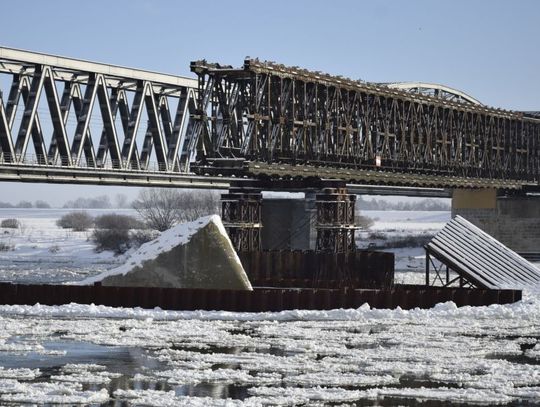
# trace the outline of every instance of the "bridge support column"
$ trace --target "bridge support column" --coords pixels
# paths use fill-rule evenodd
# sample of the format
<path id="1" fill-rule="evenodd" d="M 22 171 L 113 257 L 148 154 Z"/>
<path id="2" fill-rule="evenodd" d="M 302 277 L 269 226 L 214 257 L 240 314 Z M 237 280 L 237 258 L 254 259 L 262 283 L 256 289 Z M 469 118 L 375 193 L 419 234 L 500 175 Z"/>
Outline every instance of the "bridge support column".
<path id="1" fill-rule="evenodd" d="M 231 188 L 228 194 L 222 194 L 221 198 L 222 206 L 222 215 L 223 223 L 228 233 L 232 243 L 236 251 L 257 251 L 261 250 L 261 235 L 260 231 L 262 226 L 261 219 L 261 207 L 262 195 L 259 190 L 235 188 Z"/>
<path id="2" fill-rule="evenodd" d="M 498 196 L 496 189 L 482 189 L 478 190 L 454 190 L 452 200 L 452 216 L 459 215 L 465 218 L 513 250 L 524 255 L 540 254 L 540 197 L 523 195 L 503 196 Z"/>
<path id="3" fill-rule="evenodd" d="M 315 205 L 315 194 L 306 191 L 304 199 L 300 198 L 288 199 L 290 198 L 265 198 L 262 202 L 262 218 L 263 226 L 261 234 L 262 248 L 265 250 L 314 250 L 316 237 L 315 233 L 316 210 Z"/>
<path id="4" fill-rule="evenodd" d="M 355 250 L 355 226 L 354 224 L 356 196 L 348 194 L 346 188 L 325 188 L 321 193 L 316 195 L 317 217 L 317 238 L 316 251 L 345 252 L 350 252 Z"/>
<path id="5" fill-rule="evenodd" d="M 239 182 L 232 185 L 228 193 L 221 196 L 223 221 L 236 251 L 281 250 L 312 250 L 339 253 L 355 251 L 355 224 L 354 226 L 356 196 L 348 193 L 343 182 L 326 180 L 313 183 L 289 181 L 271 181 Z M 294 191 L 305 190 L 304 198 L 291 198 L 279 197 L 262 199 L 262 190 Z"/>

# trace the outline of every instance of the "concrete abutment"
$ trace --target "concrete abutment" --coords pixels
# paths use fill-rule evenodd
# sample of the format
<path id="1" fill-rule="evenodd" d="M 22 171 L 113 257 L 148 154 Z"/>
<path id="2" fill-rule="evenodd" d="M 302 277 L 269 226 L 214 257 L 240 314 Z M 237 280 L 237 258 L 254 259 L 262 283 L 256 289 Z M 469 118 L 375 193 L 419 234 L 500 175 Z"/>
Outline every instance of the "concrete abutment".
<path id="1" fill-rule="evenodd" d="M 459 215 L 465 218 L 516 252 L 525 254 L 540 253 L 540 197 L 528 195 L 513 195 L 505 196 L 498 194 L 497 189 L 479 189 L 475 190 L 455 189 L 452 195 L 452 216 Z"/>

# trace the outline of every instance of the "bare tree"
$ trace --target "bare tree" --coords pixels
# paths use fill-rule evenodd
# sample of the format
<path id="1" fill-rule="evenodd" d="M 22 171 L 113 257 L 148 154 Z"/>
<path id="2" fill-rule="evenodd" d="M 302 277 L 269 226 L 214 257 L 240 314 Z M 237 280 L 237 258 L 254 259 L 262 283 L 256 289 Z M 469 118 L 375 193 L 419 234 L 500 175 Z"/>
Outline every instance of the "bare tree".
<path id="1" fill-rule="evenodd" d="M 179 194 L 179 208 L 181 209 L 179 218 L 181 222 L 187 222 L 192 221 L 200 217 L 220 213 L 220 203 L 219 194 L 211 191 L 195 191 L 197 192 L 188 193 L 184 192 Z"/>
<path id="2" fill-rule="evenodd" d="M 164 231 L 181 222 L 191 221 L 203 216 L 219 213 L 219 194 L 206 191 L 198 191 L 182 192 L 172 189 L 162 189 L 152 188 L 141 190 L 138 197 L 133 203 L 134 208 L 150 228 L 160 231 Z"/>
<path id="3" fill-rule="evenodd" d="M 35 208 L 46 209 L 50 208 L 51 207 L 50 204 L 45 201 L 41 200 L 36 200 L 34 204 Z"/>

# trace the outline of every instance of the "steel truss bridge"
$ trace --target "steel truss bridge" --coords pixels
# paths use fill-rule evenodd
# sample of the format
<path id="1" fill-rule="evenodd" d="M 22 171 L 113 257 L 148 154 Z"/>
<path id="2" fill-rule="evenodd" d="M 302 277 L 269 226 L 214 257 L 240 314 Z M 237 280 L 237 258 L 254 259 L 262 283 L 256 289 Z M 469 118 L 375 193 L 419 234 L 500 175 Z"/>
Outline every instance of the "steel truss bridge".
<path id="1" fill-rule="evenodd" d="M 283 180 L 336 179 L 348 182 L 351 190 L 417 195 L 448 196 L 447 188 L 489 188 L 510 189 L 535 188 L 539 185 L 540 157 L 540 120 L 535 114 L 500 110 L 483 106 L 470 96 L 440 85 L 420 84 L 372 84 L 247 58 L 240 69 L 196 60 L 190 65 L 197 79 L 181 77 L 7 48 L 0 48 L 0 180 L 9 181 L 169 186 L 195 188 L 227 188 L 233 180 L 262 178 Z"/>

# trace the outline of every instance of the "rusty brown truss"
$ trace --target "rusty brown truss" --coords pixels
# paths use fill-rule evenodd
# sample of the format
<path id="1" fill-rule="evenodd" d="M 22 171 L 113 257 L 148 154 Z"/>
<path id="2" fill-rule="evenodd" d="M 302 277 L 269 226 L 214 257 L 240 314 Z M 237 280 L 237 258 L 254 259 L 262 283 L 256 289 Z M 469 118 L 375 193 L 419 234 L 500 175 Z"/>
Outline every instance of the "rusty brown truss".
<path id="1" fill-rule="evenodd" d="M 319 172 L 329 178 L 372 181 L 369 172 L 395 174 L 397 181 L 391 178 L 390 183 L 407 184 L 407 174 L 422 179 L 416 184 L 512 187 L 527 184 L 538 184 L 540 167 L 540 121 L 526 114 L 406 92 L 387 87 L 247 58 L 242 69 L 199 61 L 192 62 L 191 68 L 198 76 L 198 104 L 190 139 L 193 146 L 198 143 L 198 160 L 203 170 L 207 172 L 230 160 L 244 159 L 250 163 L 257 163 L 259 173 L 280 175 L 285 176 L 283 168 L 288 168 L 292 175 L 299 164 L 311 174 Z"/>

